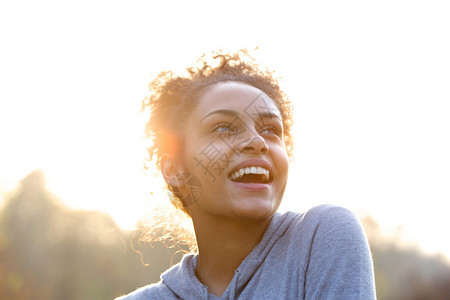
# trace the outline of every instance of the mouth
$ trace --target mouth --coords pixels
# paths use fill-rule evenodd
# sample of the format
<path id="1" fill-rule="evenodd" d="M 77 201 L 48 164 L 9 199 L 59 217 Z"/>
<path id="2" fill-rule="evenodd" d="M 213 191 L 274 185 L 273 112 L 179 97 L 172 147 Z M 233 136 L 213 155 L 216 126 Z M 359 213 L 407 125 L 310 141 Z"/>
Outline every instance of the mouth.
<path id="1" fill-rule="evenodd" d="M 228 178 L 234 182 L 245 183 L 254 183 L 265 184 L 271 182 L 271 174 L 268 168 L 260 166 L 247 166 L 236 169 L 229 174 Z"/>

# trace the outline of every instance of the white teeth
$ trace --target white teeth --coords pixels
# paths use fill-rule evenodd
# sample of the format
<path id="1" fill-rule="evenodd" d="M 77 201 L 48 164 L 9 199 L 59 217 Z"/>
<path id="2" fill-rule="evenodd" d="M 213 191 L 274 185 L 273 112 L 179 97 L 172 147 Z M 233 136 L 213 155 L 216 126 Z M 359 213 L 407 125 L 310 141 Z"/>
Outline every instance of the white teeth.
<path id="1" fill-rule="evenodd" d="M 234 172 L 230 177 L 233 180 L 237 178 L 241 178 L 244 174 L 261 174 L 265 176 L 265 180 L 268 181 L 270 176 L 270 174 L 268 170 L 262 167 L 255 167 L 254 166 L 250 167 L 242 168 Z"/>
<path id="2" fill-rule="evenodd" d="M 265 170 L 264 169 L 265 181 L 267 181 L 268 183 L 269 179 L 269 171 Z"/>

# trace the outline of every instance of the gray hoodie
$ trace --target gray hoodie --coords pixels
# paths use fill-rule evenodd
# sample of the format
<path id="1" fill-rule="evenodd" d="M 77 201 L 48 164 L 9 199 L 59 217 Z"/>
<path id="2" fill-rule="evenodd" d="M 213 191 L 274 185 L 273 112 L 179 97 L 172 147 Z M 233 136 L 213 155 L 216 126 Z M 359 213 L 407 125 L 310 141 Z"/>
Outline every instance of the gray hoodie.
<path id="1" fill-rule="evenodd" d="M 116 299 L 119 300 L 170 299 L 207 299 L 211 300 L 220 299 L 325 299 L 342 300 L 359 299 L 367 300 L 376 299 L 372 259 L 366 237 L 358 219 L 347 209 L 329 205 L 320 205 L 302 214 L 290 212 L 274 215 L 262 239 L 236 270 L 233 278 L 223 295 L 219 298 L 209 293 L 207 288 L 197 278 L 195 274 L 197 255 L 191 254 L 184 256 L 181 262 L 162 274 L 160 282 L 139 289 L 128 295 Z"/>

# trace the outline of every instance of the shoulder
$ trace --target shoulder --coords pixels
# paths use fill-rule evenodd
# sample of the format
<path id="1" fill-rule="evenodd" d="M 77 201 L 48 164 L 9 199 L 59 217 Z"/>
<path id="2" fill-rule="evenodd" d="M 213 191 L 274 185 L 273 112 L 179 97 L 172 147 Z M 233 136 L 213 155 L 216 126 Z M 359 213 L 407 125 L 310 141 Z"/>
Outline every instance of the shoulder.
<path id="1" fill-rule="evenodd" d="M 296 251 L 304 257 L 307 257 L 309 262 L 341 258 L 344 256 L 349 256 L 360 255 L 366 259 L 370 257 L 370 250 L 364 230 L 359 219 L 353 212 L 346 208 L 338 206 L 325 204 L 316 206 L 301 214 L 290 212 L 285 213 L 286 217 L 293 220 L 288 231 L 287 238 L 292 245 L 297 245 Z"/>
<path id="2" fill-rule="evenodd" d="M 328 204 L 323 204 L 310 208 L 305 214 L 305 218 L 323 222 L 329 221 L 330 219 L 336 221 L 338 220 L 343 221 L 354 221 L 358 219 L 353 212 L 346 208 L 339 206 Z"/>
<path id="3" fill-rule="evenodd" d="M 304 234 L 308 233 L 317 233 L 318 228 L 320 231 L 337 230 L 355 230 L 360 232 L 362 229 L 359 219 L 353 212 L 346 208 L 329 204 L 324 204 L 315 206 L 303 213 L 287 212 L 281 215 L 277 218 L 277 222 L 289 221 L 291 229 L 296 231 L 300 231 Z"/>
<path id="4" fill-rule="evenodd" d="M 302 221 L 298 223 L 299 235 L 307 246 L 306 260 L 307 259 L 305 294 L 307 299 L 375 299 L 375 293 L 373 267 L 369 245 L 365 233 L 357 216 L 349 210 L 340 206 L 328 205 L 321 205 L 312 208 L 299 217 Z"/>
<path id="5" fill-rule="evenodd" d="M 303 257 L 313 258 L 314 257 L 332 256 L 351 255 L 351 253 L 364 253 L 365 256 L 369 251 L 368 242 L 365 233 L 357 216 L 347 208 L 327 204 L 316 206 L 303 213 L 287 212 L 277 218 L 277 223 L 286 222 L 289 224 L 280 242 L 292 245 L 293 251 Z"/>
<path id="6" fill-rule="evenodd" d="M 160 282 L 152 284 L 142 287 L 127 295 L 116 298 L 115 300 L 130 300 L 165 299 L 180 299 L 179 295 L 183 295 L 183 298 L 194 299 L 199 298 L 189 294 L 190 290 L 185 290 L 185 284 L 189 281 L 189 285 L 198 287 L 202 284 L 196 280 L 194 271 L 196 263 L 196 254 L 185 254 L 181 261 L 164 272 L 161 276 Z"/>
<path id="7" fill-rule="evenodd" d="M 140 288 L 129 294 L 116 298 L 115 300 L 135 300 L 156 299 L 164 299 L 163 295 L 164 293 L 164 283 L 162 282 L 158 282 L 160 283 L 151 284 Z"/>
<path id="8" fill-rule="evenodd" d="M 345 248 L 352 245 L 366 246 L 367 243 L 364 231 L 358 217 L 353 212 L 348 209 L 343 207 L 325 204 L 318 206 L 312 208 L 304 214 L 304 220 L 303 225 L 305 230 L 309 231 L 316 243 L 327 245 L 334 247 L 341 245 Z"/>
<path id="9" fill-rule="evenodd" d="M 359 219 L 353 212 L 346 208 L 328 204 L 323 204 L 311 208 L 302 214 L 289 212 L 284 215 L 290 214 L 296 220 L 292 223 L 302 228 L 302 230 L 312 230 L 317 231 L 318 229 L 323 230 L 356 229 L 354 230 L 361 231 L 361 225 Z"/>

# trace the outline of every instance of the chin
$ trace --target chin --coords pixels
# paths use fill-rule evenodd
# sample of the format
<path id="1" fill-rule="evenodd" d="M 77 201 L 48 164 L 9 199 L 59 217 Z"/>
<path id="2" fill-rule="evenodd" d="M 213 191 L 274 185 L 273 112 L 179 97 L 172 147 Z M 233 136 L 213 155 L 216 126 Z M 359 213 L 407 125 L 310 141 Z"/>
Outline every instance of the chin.
<path id="1" fill-rule="evenodd" d="M 248 219 L 252 219 L 256 220 L 265 219 L 270 217 L 275 213 L 278 208 L 278 206 L 273 203 L 248 203 L 251 205 L 244 205 L 246 206 L 240 205 L 240 206 L 236 211 L 237 215 L 242 218 Z M 255 202 L 257 201 L 253 201 L 251 202 Z"/>

